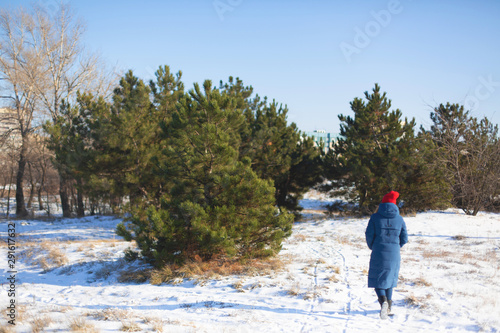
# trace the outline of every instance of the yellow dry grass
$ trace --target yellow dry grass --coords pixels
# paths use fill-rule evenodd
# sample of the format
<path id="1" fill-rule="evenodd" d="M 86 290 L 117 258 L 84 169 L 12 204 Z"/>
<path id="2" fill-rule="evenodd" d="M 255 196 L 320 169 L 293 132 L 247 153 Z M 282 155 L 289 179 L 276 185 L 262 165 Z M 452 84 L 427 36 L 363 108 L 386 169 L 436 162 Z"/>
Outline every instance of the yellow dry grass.
<path id="1" fill-rule="evenodd" d="M 283 259 L 279 258 L 270 258 L 266 259 L 229 260 L 231 259 L 204 261 L 198 259 L 187 263 L 182 266 L 174 265 L 166 265 L 160 269 L 156 269 L 148 271 L 138 271 L 134 273 L 140 280 L 149 275 L 150 284 L 157 285 L 164 283 L 176 284 L 182 282 L 185 278 L 202 282 L 212 278 L 217 278 L 223 276 L 232 276 L 236 275 L 243 276 L 255 276 L 270 275 L 285 269 L 285 263 Z M 124 275 L 129 279 L 135 279 L 128 272 Z"/>

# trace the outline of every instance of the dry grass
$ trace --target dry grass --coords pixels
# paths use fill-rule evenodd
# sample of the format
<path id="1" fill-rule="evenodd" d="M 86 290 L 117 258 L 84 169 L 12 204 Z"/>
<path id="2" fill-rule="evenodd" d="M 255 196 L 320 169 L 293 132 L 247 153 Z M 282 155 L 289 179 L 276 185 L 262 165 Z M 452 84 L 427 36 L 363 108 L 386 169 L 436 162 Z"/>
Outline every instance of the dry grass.
<path id="1" fill-rule="evenodd" d="M 339 276 L 334 274 L 332 275 L 327 278 L 329 282 L 336 283 L 340 282 L 342 280 L 338 277 Z"/>
<path id="2" fill-rule="evenodd" d="M 330 265 L 325 268 L 331 270 L 334 274 L 338 274 L 337 275 L 341 273 L 341 267 L 339 266 L 334 265 Z"/>
<path id="3" fill-rule="evenodd" d="M 296 282 L 289 288 L 291 289 L 287 290 L 287 295 L 294 296 L 298 296 L 300 293 L 300 284 L 297 282 Z"/>
<path id="4" fill-rule="evenodd" d="M 332 266 L 327 266 L 326 268 L 332 271 L 333 274 L 327 278 L 328 280 L 329 281 L 333 283 L 337 283 L 341 281 L 341 280 L 339 276 L 341 273 L 341 268 L 338 266 L 330 265 Z"/>
<path id="5" fill-rule="evenodd" d="M 412 242 L 416 242 L 414 243 L 419 244 L 426 245 L 430 243 L 426 240 L 427 239 L 422 238 L 418 238 Z"/>
<path id="6" fill-rule="evenodd" d="M 85 318 L 77 317 L 79 318 L 74 318 L 71 320 L 69 328 L 70 328 L 71 332 L 86 333 L 95 333 L 99 332 L 94 325 L 84 319 Z"/>
<path id="7" fill-rule="evenodd" d="M 59 248 L 64 246 L 63 242 L 51 241 L 43 241 L 41 242 L 23 242 L 22 246 L 23 250 L 20 255 L 22 259 L 23 257 L 30 265 L 37 266 L 46 271 L 66 265 L 69 261 L 65 253 Z"/>
<path id="8" fill-rule="evenodd" d="M 326 263 L 325 259 L 321 258 L 319 258 L 318 260 L 317 258 L 316 265 L 322 264 L 326 264 Z"/>
<path id="9" fill-rule="evenodd" d="M 422 286 L 428 287 L 432 285 L 431 283 L 426 280 L 422 277 L 419 277 L 415 279 L 410 282 L 415 286 L 423 287 Z"/>
<path id="10" fill-rule="evenodd" d="M 17 313 L 16 324 L 22 323 L 26 318 L 25 318 L 27 311 L 27 305 L 22 303 L 20 303 L 16 305 Z"/>
<path id="11" fill-rule="evenodd" d="M 42 316 L 44 317 L 36 317 L 32 320 L 30 324 L 31 328 L 31 332 L 34 333 L 43 332 L 45 328 L 47 328 L 53 322 L 51 318 L 47 316 Z"/>
<path id="12" fill-rule="evenodd" d="M 120 328 L 121 331 L 126 332 L 139 332 L 143 331 L 141 327 L 136 323 L 132 321 L 124 321 L 123 323 L 122 321 L 122 325 Z"/>
<path id="13" fill-rule="evenodd" d="M 241 292 L 245 292 L 245 291 L 243 287 L 243 281 L 241 280 L 239 280 L 233 284 L 232 287 L 238 291 Z"/>
<path id="14" fill-rule="evenodd" d="M 304 294 L 303 299 L 306 300 L 316 299 L 320 297 L 321 295 L 320 291 L 316 288 L 311 288 Z"/>
<path id="15" fill-rule="evenodd" d="M 158 321 L 152 322 L 151 328 L 154 332 L 158 332 L 160 333 L 164 331 L 163 326 L 164 326 L 162 321 L 161 319 Z"/>
<path id="16" fill-rule="evenodd" d="M 307 241 L 309 238 L 309 237 L 303 234 L 295 234 L 293 237 L 288 240 L 288 243 L 291 244 L 296 244 L 298 243 Z"/>
<path id="17" fill-rule="evenodd" d="M 173 284 L 180 283 L 185 279 L 197 280 L 200 283 L 209 279 L 224 276 L 258 276 L 271 275 L 284 270 L 286 263 L 282 258 L 270 258 L 268 259 L 228 260 L 216 260 L 206 261 L 196 260 L 189 262 L 182 266 L 174 265 L 166 265 L 162 268 L 153 270 L 149 272 L 143 272 L 142 274 L 149 274 L 149 279 L 151 284 L 156 285 L 167 283 Z"/>
<path id="18" fill-rule="evenodd" d="M 8 325 L 4 325 L 0 326 L 0 333 L 14 333 L 16 331 L 13 325 L 7 324 Z"/>
<path id="19" fill-rule="evenodd" d="M 155 332 L 163 332 L 163 329 L 164 323 L 162 319 L 157 317 L 146 317 L 142 318 L 144 323 L 148 325 L 150 325 L 152 331 Z"/>
<path id="20" fill-rule="evenodd" d="M 469 252 L 466 252 L 461 255 L 461 259 L 465 261 L 472 260 L 477 260 L 475 256 L 473 256 L 475 255 Z"/>
<path id="21" fill-rule="evenodd" d="M 417 297 L 414 295 L 409 295 L 404 299 L 404 303 L 408 306 L 413 307 L 417 307 L 421 309 L 427 308 L 428 306 L 426 300 L 430 299 L 430 295 L 427 295 L 427 297 Z"/>
<path id="22" fill-rule="evenodd" d="M 131 315 L 130 311 L 121 309 L 113 308 L 106 308 L 104 309 L 95 311 L 87 314 L 87 315 L 92 317 L 97 320 L 108 321 L 122 321 L 130 317 Z"/>
<path id="23" fill-rule="evenodd" d="M 350 237 L 351 236 L 343 235 L 337 235 L 337 237 L 335 239 L 339 244 L 347 246 L 348 245 L 353 245 L 353 243 Z"/>
<path id="24" fill-rule="evenodd" d="M 439 250 L 435 251 L 431 250 L 424 250 L 422 254 L 422 256 L 426 259 L 442 258 L 441 259 L 449 258 L 452 254 L 451 252 L 443 250 Z"/>
<path id="25" fill-rule="evenodd" d="M 128 320 L 124 321 L 122 321 L 122 325 L 120 329 L 121 331 L 126 332 L 138 332 L 142 331 L 142 328 L 136 323 L 132 321 Z"/>

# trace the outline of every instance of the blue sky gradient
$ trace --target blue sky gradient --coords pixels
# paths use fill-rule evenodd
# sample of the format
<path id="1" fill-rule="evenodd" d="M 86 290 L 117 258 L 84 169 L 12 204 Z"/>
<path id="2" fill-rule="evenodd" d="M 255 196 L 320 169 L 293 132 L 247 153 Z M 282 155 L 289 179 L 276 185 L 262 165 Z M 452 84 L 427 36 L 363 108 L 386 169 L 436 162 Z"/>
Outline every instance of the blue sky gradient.
<path id="1" fill-rule="evenodd" d="M 500 121 L 500 1 L 442 0 L 310 1 L 231 0 L 143 1 L 66 0 L 86 23 L 87 29 L 84 41 L 88 48 L 99 52 L 109 64 L 125 71 L 131 68 L 138 77 L 149 80 L 160 65 L 169 65 L 173 72 L 182 71 L 184 84 L 190 89 L 193 83 L 211 79 L 215 85 L 231 76 L 241 78 L 246 85 L 253 85 L 255 93 L 288 105 L 290 122 L 294 122 L 304 131 L 323 129 L 336 134 L 339 130 L 338 114 L 352 115 L 349 103 L 356 97 L 362 97 L 378 83 L 392 101 L 392 107 L 400 109 L 404 117 L 415 118 L 419 126 L 430 127 L 429 113 L 440 103 L 462 103 L 477 118 L 487 117 L 497 125 Z M 3 0 L 0 7 L 15 7 L 21 4 L 29 6 L 30 1 Z M 54 7 L 55 0 L 38 0 L 48 7 Z"/>

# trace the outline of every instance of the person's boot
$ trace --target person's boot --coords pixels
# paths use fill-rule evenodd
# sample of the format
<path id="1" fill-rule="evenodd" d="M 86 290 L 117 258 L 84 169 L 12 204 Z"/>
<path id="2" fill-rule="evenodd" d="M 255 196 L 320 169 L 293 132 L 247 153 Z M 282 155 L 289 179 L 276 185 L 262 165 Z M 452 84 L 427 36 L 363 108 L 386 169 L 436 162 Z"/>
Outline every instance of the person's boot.
<path id="1" fill-rule="evenodd" d="M 381 306 L 380 314 L 380 318 L 383 319 L 387 319 L 388 315 L 388 310 L 389 304 L 386 296 L 380 296 L 378 299 L 379 302 Z"/>
<path id="2" fill-rule="evenodd" d="M 387 303 L 388 301 L 388 314 L 389 316 L 393 315 L 392 312 L 392 300 L 388 300 Z"/>

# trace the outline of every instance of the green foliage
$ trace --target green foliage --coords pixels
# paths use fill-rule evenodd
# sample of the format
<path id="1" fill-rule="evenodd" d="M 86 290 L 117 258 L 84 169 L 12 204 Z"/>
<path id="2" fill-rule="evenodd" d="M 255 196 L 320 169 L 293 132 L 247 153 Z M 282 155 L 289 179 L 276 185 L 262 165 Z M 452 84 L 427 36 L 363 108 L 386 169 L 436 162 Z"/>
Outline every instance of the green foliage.
<path id="1" fill-rule="evenodd" d="M 92 201 L 106 202 L 112 205 L 119 205 L 125 197 L 135 206 L 145 201 L 156 200 L 167 190 L 154 169 L 154 163 L 161 154 L 162 144 L 160 123 L 170 118 L 178 99 L 183 95 L 183 86 L 180 80 L 180 73 L 174 78 L 166 65 L 157 72 L 157 82 L 151 82 L 149 88 L 129 70 L 120 81 L 119 85 L 114 91 L 112 102 L 107 102 L 101 97 L 95 97 L 90 94 L 77 94 L 76 106 L 72 107 L 63 102 L 61 116 L 54 123 L 45 125 L 50 137 L 51 147 L 56 153 L 57 165 L 76 181 L 79 189 Z M 151 95 L 155 96 L 151 102 Z"/>
<path id="2" fill-rule="evenodd" d="M 205 259 L 221 256 L 264 256 L 272 254 L 280 249 L 282 239 L 290 235 L 292 218 L 288 213 L 279 213 L 274 206 L 274 189 L 270 182 L 261 179 L 251 170 L 249 158 L 239 162 L 238 151 L 240 143 L 239 131 L 245 120 L 241 112 L 236 108 L 237 100 L 217 90 L 212 90 L 210 81 L 205 81 L 203 94 L 196 83 L 193 91 L 181 99 L 171 121 L 162 125 L 165 143 L 159 168 L 160 175 L 171 184 L 170 193 L 163 196 L 159 207 L 151 206 L 145 210 L 137 209 L 129 222 L 119 226 L 118 233 L 130 239 L 136 240 L 144 256 L 151 259 L 158 265 L 168 262 L 179 262 L 198 256 Z"/>
<path id="3" fill-rule="evenodd" d="M 418 137 L 414 140 L 413 144 L 415 148 L 411 150 L 406 150 L 409 154 L 398 157 L 405 162 L 400 167 L 403 181 L 398 188 L 405 203 L 401 209 L 402 213 L 430 210 L 446 209 L 450 206 L 451 194 L 447 180 L 445 176 L 445 170 L 436 163 L 435 154 L 436 148 L 434 142 L 424 133 L 419 133 Z"/>
<path id="4" fill-rule="evenodd" d="M 275 196 L 276 202 L 279 207 L 286 210 L 296 212 L 300 211 L 299 201 L 304 193 L 321 180 L 321 162 L 320 151 L 314 145 L 312 138 L 302 137 L 295 123 L 288 124 L 287 119 L 288 109 L 274 101 L 270 105 L 265 97 L 262 101 L 259 96 L 251 97 L 253 89 L 249 87 L 244 87 L 242 81 L 237 78 L 235 83 L 231 76 L 225 85 L 221 84 L 222 92 L 236 99 L 236 107 L 242 111 L 246 121 L 240 129 L 241 144 L 239 148 L 240 161 L 248 157 L 251 161 L 252 168 L 260 178 L 272 181 L 276 189 Z"/>
<path id="5" fill-rule="evenodd" d="M 287 124 L 287 109 L 274 102 L 269 104 L 258 96 L 251 98 L 253 88 L 244 86 L 240 79 L 231 79 L 219 89 L 211 88 L 211 81 L 206 81 L 201 89 L 197 83 L 189 93 L 185 93 L 180 72 L 174 76 L 165 65 L 156 72 L 156 78 L 147 85 L 130 71 L 121 79 L 110 101 L 88 94 L 79 94 L 74 107 L 64 104 L 61 119 L 47 127 L 59 163 L 76 182 L 78 189 L 92 201 L 105 202 L 124 211 L 123 203 L 128 202 L 129 218 L 117 227 L 117 233 L 126 239 L 136 241 L 143 256 L 159 266 L 167 262 L 182 262 L 189 258 L 208 259 L 221 256 L 249 257 L 268 256 L 279 251 L 283 238 L 290 236 L 293 217 L 286 210 L 298 210 L 298 198 L 321 177 L 319 170 L 320 155 L 310 138 L 302 138 L 295 124 Z M 131 252 L 126 257 L 135 258 Z"/>
<path id="6" fill-rule="evenodd" d="M 386 97 L 386 93 L 380 94 L 380 87 L 376 84 L 372 94 L 365 92 L 366 102 L 356 97 L 350 105 L 355 117 L 340 115 L 341 126 L 339 140 L 335 143 L 333 151 L 326 158 L 330 165 L 329 176 L 334 177 L 333 186 L 337 188 L 341 194 L 345 194 L 353 201 L 358 203 L 360 211 L 364 214 L 369 214 L 375 211 L 383 195 L 391 190 L 397 190 L 401 195 L 406 210 L 423 210 L 435 205 L 434 201 L 440 203 L 441 192 L 437 197 L 427 197 L 426 193 L 432 189 L 438 192 L 439 184 L 434 183 L 433 171 L 426 167 L 423 158 L 428 153 L 414 136 L 415 120 L 401 120 L 402 114 L 399 109 L 390 111 L 391 101 Z"/>

